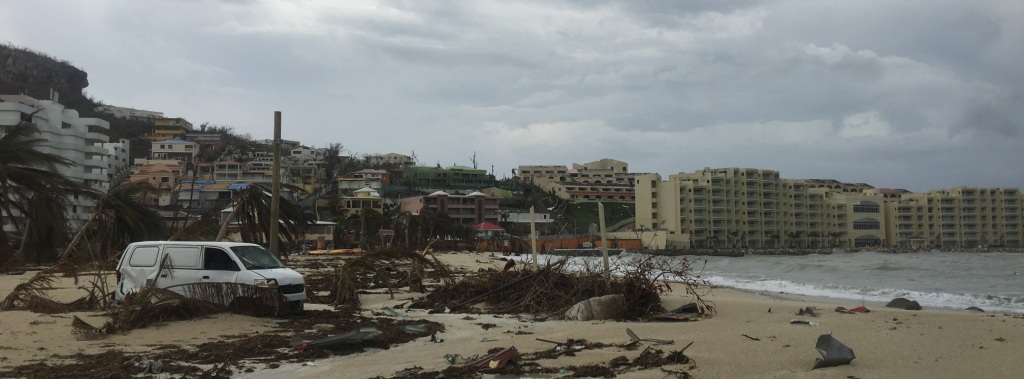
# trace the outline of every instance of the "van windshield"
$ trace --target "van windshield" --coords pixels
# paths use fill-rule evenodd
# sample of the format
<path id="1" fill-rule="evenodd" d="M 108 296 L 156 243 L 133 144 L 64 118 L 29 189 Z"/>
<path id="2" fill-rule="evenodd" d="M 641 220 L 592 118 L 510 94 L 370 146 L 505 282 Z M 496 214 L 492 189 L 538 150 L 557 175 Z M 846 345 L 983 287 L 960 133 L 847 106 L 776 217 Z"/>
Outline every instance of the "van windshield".
<path id="1" fill-rule="evenodd" d="M 261 247 L 255 246 L 236 246 L 230 248 L 246 268 L 250 270 L 267 269 L 280 268 L 284 267 L 282 263 L 267 250 Z"/>

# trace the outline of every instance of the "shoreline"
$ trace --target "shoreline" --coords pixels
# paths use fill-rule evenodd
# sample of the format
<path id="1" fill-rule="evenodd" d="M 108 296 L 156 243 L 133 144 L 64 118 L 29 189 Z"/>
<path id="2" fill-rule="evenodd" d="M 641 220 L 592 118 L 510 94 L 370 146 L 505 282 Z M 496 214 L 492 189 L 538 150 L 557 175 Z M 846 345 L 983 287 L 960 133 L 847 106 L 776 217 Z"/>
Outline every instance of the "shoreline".
<path id="1" fill-rule="evenodd" d="M 1024 347 L 1024 318 L 991 312 L 979 313 L 930 308 L 914 312 L 867 303 L 871 313 L 850 314 L 833 312 L 836 306 L 851 308 L 860 305 L 838 299 L 714 286 L 700 296 L 715 303 L 715 314 L 689 322 L 643 321 L 571 321 L 518 314 L 495 314 L 475 312 L 448 313 L 406 308 L 406 304 L 424 295 L 401 287 L 392 295 L 382 290 L 361 292 L 360 317 L 385 318 L 401 322 L 434 321 L 444 326 L 440 343 L 427 336 L 355 354 L 332 356 L 301 363 L 279 360 L 248 362 L 250 369 L 235 371 L 231 377 L 252 379 L 387 378 L 416 367 L 426 372 L 439 372 L 451 367 L 445 356 L 451 354 L 466 357 L 483 354 L 494 348 L 515 346 L 523 355 L 556 351 L 551 341 L 585 340 L 592 346 L 573 355 L 558 354 L 532 362 L 546 368 L 606 366 L 613 360 L 635 360 L 645 351 L 675 352 L 684 349 L 691 363 L 616 372 L 618 378 L 646 378 L 667 376 L 662 369 L 684 371 L 696 378 L 751 378 L 894 377 L 917 378 L 948 377 L 1016 377 L 1024 368 L 1018 354 Z M 37 362 L 54 363 L 116 350 L 143 355 L 161 346 L 174 345 L 192 351 L 203 351 L 201 346 L 279 330 L 279 320 L 230 314 L 192 320 L 167 322 L 98 340 L 77 340 L 71 333 L 71 315 L 46 315 L 14 310 L 0 318 L 0 347 L 5 353 L 0 366 L 7 367 Z M 473 273 L 482 270 L 501 270 L 505 264 L 500 253 L 437 252 L 435 257 L 456 272 Z M 814 346 L 818 336 L 828 333 L 855 351 L 857 357 L 851 364 L 811 371 L 815 359 L 820 357 Z M 673 310 L 694 300 L 681 284 L 672 284 L 672 291 L 660 295 L 662 307 Z M 80 291 L 70 278 L 60 278 L 52 295 L 67 300 L 75 299 Z M 643 341 L 630 349 L 627 328 L 641 338 L 672 341 L 669 345 Z M 0 276 L 0 289 L 11 289 L 26 277 Z M 343 262 L 343 258 L 299 257 L 328 266 Z M 94 312 L 75 314 L 88 322 L 99 322 L 102 316 Z M 796 315 L 799 310 L 812 305 L 819 311 L 816 317 Z M 308 310 L 321 312 L 334 307 L 309 304 Z M 288 337 L 266 341 L 287 348 Z M 793 319 L 809 320 L 815 324 L 792 324 Z M 535 374 L 530 377 L 557 377 L 565 374 Z M 80 377 L 100 376 L 82 373 Z"/>

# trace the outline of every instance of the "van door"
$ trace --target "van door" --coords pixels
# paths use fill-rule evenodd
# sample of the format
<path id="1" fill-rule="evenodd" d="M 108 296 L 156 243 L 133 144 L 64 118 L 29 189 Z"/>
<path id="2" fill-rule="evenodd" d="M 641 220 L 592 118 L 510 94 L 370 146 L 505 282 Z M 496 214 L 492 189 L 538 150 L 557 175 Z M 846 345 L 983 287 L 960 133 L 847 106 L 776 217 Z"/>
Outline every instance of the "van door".
<path id="1" fill-rule="evenodd" d="M 115 295 L 115 299 L 123 299 L 126 294 L 137 291 L 149 284 L 148 280 L 152 280 L 153 274 L 157 270 L 159 259 L 159 246 L 133 246 L 131 249 L 126 251 L 118 270 L 122 276 Z"/>
<path id="2" fill-rule="evenodd" d="M 200 279 L 203 282 L 210 282 L 233 283 L 236 281 L 240 268 L 237 262 L 224 250 L 218 247 L 205 247 L 203 257 L 203 267 Z M 250 285 L 253 283 L 245 283 Z"/>
<path id="3" fill-rule="evenodd" d="M 164 247 L 164 256 L 169 258 L 169 267 L 158 273 L 157 286 L 162 288 L 175 287 L 171 290 L 184 294 L 179 286 L 185 284 L 200 282 L 202 263 L 201 257 L 202 250 L 201 246 L 191 246 L 171 245 Z"/>

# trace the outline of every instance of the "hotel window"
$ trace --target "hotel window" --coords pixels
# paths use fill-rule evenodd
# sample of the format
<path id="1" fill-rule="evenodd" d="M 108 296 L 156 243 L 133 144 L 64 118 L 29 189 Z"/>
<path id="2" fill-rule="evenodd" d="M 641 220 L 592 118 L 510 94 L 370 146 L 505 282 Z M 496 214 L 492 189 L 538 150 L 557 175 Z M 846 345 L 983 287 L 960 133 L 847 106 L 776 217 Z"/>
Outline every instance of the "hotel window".
<path id="1" fill-rule="evenodd" d="M 880 230 L 880 224 L 877 220 L 870 218 L 863 218 L 857 220 L 853 222 L 853 230 Z"/>

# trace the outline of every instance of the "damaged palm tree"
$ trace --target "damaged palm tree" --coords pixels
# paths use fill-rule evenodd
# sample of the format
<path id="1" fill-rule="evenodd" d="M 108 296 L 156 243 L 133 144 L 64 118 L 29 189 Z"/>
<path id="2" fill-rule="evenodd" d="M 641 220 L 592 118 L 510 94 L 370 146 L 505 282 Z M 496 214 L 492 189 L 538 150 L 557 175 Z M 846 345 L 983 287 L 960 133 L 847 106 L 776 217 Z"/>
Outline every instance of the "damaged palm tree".
<path id="1" fill-rule="evenodd" d="M 393 294 L 395 288 L 418 282 L 422 285 L 422 281 L 426 276 L 428 267 L 444 284 L 451 284 L 453 280 L 453 273 L 447 267 L 433 256 L 427 258 L 429 246 L 422 253 L 402 248 L 374 251 L 348 261 L 343 266 L 336 268 L 332 278 L 331 303 L 337 305 L 359 305 L 359 300 L 357 294 L 358 289 L 383 286 L 389 288 L 389 292 Z M 403 272 L 398 265 L 410 265 L 409 272 Z"/>

